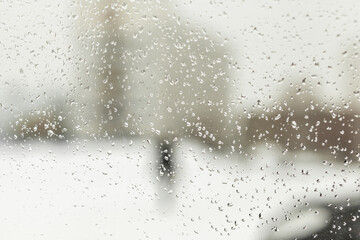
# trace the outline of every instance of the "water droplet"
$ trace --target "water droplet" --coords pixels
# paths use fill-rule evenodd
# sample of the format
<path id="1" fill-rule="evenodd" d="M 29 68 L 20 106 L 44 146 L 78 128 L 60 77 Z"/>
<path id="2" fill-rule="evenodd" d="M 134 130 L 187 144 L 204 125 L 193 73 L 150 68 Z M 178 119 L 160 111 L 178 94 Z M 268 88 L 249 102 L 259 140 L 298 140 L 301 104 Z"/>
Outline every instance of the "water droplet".
<path id="1" fill-rule="evenodd" d="M 55 134 L 52 130 L 48 130 L 47 133 L 49 137 L 51 137 Z"/>

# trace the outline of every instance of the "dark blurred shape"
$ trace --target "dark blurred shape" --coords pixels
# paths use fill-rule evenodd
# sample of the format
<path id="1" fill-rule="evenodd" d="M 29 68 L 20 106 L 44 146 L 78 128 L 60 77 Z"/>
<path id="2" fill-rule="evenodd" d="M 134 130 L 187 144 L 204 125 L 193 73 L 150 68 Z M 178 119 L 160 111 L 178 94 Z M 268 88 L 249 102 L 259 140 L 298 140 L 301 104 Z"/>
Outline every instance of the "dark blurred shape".
<path id="1" fill-rule="evenodd" d="M 298 240 L 310 240 L 314 239 L 325 240 L 343 240 L 347 239 L 360 240 L 360 204 L 356 205 L 345 206 L 339 205 L 333 205 L 329 204 L 327 207 L 331 212 L 331 217 L 328 221 L 327 227 L 316 233 L 311 234 L 311 236 L 303 238 L 298 238 Z"/>
<path id="2" fill-rule="evenodd" d="M 160 177 L 165 178 L 169 184 L 173 184 L 172 183 L 174 179 L 175 173 L 174 159 L 173 161 L 172 156 L 174 149 L 174 148 L 173 144 L 166 140 L 163 141 L 159 143 L 160 153 L 159 171 Z"/>
<path id="3" fill-rule="evenodd" d="M 248 123 L 246 135 L 247 136 L 244 144 L 249 151 L 250 146 L 255 146 L 259 143 L 271 143 L 279 145 L 283 151 L 287 151 L 291 152 L 298 151 L 310 151 L 331 154 L 336 158 L 347 163 L 356 162 L 359 158 L 359 146 L 360 142 L 358 135 L 360 132 L 360 114 L 354 111 L 348 110 L 339 111 L 335 112 L 321 105 L 312 92 L 308 90 L 299 88 L 290 90 L 285 94 L 281 103 L 277 108 L 269 109 L 265 109 L 254 113 Z"/>
<path id="4" fill-rule="evenodd" d="M 126 65 L 122 58 L 125 51 L 124 47 L 125 46 L 124 38 L 119 31 L 119 13 L 109 7 L 102 10 L 104 15 L 99 29 L 102 36 L 99 40 L 100 49 L 102 54 L 98 55 L 98 73 L 100 76 L 98 84 L 98 106 L 99 114 L 99 128 L 108 135 L 114 137 L 121 135 L 121 128 L 123 124 L 119 121 L 122 111 L 124 92 L 122 85 L 123 83 L 126 71 Z"/>
<path id="5" fill-rule="evenodd" d="M 15 140 L 28 140 L 32 139 L 45 140 L 45 139 L 58 140 L 62 141 L 69 137 L 69 128 L 67 120 L 64 113 L 54 106 L 53 108 L 49 107 L 44 110 L 35 110 L 25 114 L 16 117 L 12 124 L 11 124 L 13 132 L 12 136 L 9 136 Z"/>
<path id="6" fill-rule="evenodd" d="M 359 142 L 358 135 L 360 124 L 360 115 L 348 113 L 332 114 L 328 112 L 318 110 L 307 112 L 292 111 L 288 109 L 269 113 L 259 113 L 253 116 L 249 122 L 247 134 L 249 143 L 268 142 L 278 143 L 284 150 L 291 151 L 303 150 L 324 152 L 333 154 L 336 157 L 348 161 L 357 160 L 359 155 Z"/>

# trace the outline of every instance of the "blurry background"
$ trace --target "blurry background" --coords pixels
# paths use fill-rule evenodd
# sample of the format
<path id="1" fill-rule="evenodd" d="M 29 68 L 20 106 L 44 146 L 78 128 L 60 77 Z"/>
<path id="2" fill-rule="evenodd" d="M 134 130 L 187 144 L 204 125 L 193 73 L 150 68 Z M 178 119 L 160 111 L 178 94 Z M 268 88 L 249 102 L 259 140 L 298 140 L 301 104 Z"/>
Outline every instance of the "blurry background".
<path id="1" fill-rule="evenodd" d="M 1 178 L 0 185 L 2 214 L 0 236 L 5 239 L 78 239 L 159 238 L 192 239 L 203 238 L 284 239 L 312 237 L 315 232 L 319 239 L 359 238 L 359 140 L 360 122 L 358 57 L 359 37 L 358 13 L 360 8 L 358 1 L 202 1 L 82 1 L 1 1 L 0 6 L 0 108 Z M 171 185 L 163 184 L 157 173 L 159 162 L 159 143 L 169 142 L 175 167 L 175 182 Z"/>

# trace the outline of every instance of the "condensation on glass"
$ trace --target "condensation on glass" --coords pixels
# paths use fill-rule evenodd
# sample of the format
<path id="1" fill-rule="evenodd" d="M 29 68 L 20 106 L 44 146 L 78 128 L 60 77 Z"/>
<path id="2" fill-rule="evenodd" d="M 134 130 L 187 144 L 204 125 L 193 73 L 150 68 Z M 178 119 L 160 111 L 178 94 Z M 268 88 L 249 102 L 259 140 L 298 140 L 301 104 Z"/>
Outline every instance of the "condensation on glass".
<path id="1" fill-rule="evenodd" d="M 0 183 L 1 239 L 12 239 L 270 239 L 360 239 L 360 129 L 359 16 L 360 4 L 356 1 L 222 1 L 144 0 L 104 1 L 99 0 L 51 1 L 40 0 L 31 2 L 5 0 L 0 3 Z"/>

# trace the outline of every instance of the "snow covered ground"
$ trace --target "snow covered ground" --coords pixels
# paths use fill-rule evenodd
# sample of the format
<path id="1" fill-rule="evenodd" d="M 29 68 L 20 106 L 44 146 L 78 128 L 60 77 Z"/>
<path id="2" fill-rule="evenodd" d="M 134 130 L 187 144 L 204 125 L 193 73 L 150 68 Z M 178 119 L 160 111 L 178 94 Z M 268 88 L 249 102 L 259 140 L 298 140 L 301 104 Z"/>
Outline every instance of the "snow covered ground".
<path id="1" fill-rule="evenodd" d="M 328 217 L 320 212 L 319 221 L 311 222 L 314 217 L 298 219 L 296 224 L 283 224 L 285 214 L 292 219 L 291 212 L 296 212 L 307 204 L 335 202 L 346 202 L 347 197 L 353 200 L 359 197 L 360 168 L 350 168 L 328 162 L 323 162 L 323 158 L 310 154 L 299 155 L 294 159 L 282 155 L 276 150 L 259 149 L 253 158 L 235 155 L 229 156 L 219 153 L 209 152 L 206 147 L 191 141 L 185 141 L 176 149 L 175 158 L 179 166 L 177 170 L 177 182 L 170 193 L 160 187 L 154 168 L 156 150 L 151 141 L 136 139 L 124 139 L 111 142 L 80 141 L 76 144 L 64 144 L 31 142 L 0 143 L 0 239 L 30 239 L 266 239 L 283 237 L 290 233 L 299 235 L 314 230 Z M 315 212 L 309 212 L 307 216 L 314 216 Z"/>

